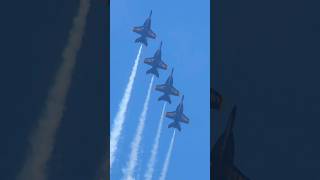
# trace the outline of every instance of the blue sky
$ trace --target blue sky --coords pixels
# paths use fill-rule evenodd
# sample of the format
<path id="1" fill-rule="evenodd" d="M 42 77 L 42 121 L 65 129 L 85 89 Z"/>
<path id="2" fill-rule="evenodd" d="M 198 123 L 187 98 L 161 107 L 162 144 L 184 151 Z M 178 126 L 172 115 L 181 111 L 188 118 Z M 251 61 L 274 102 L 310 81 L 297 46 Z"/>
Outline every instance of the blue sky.
<path id="1" fill-rule="evenodd" d="M 128 106 L 127 116 L 123 130 L 123 134 L 119 142 L 117 156 L 111 172 L 111 179 L 120 179 L 123 175 L 122 171 L 125 167 L 130 151 L 130 144 L 133 138 L 151 77 L 144 74 L 149 67 L 141 62 L 144 58 L 151 57 L 159 46 L 161 40 L 163 41 L 162 58 L 170 67 L 167 71 L 160 70 L 160 78 L 155 78 L 154 85 L 164 83 L 173 67 L 175 68 L 174 75 L 174 86 L 185 95 L 184 112 L 190 119 L 190 125 L 182 124 L 182 132 L 177 134 L 167 176 L 167 180 L 188 179 L 210 179 L 210 173 L 210 120 L 210 96 L 209 91 L 210 69 L 210 5 L 208 0 L 201 0 L 196 3 L 189 1 L 134 1 L 119 0 L 111 2 L 110 36 L 111 40 L 110 79 L 110 119 L 112 124 L 129 77 L 132 66 L 140 45 L 133 42 L 139 36 L 132 32 L 132 27 L 142 25 L 152 8 L 153 11 L 152 18 L 152 29 L 157 35 L 157 40 L 149 40 L 149 46 L 143 48 L 130 102 Z M 136 179 L 142 179 L 146 169 L 161 113 L 163 102 L 156 99 L 162 94 L 153 90 L 151 96 L 143 137 L 140 147 L 138 165 L 136 169 Z M 166 118 L 164 121 L 154 175 L 155 180 L 159 177 L 173 131 L 167 128 L 170 120 Z M 172 97 L 172 104 L 167 106 L 166 111 L 174 111 L 180 100 L 180 97 Z"/>

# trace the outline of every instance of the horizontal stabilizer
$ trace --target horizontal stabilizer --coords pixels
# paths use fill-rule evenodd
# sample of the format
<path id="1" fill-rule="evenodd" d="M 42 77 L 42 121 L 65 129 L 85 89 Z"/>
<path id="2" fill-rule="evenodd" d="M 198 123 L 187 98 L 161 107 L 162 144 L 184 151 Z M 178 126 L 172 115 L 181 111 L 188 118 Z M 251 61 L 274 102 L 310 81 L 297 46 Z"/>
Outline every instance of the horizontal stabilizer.
<path id="1" fill-rule="evenodd" d="M 168 127 L 169 128 L 175 128 L 179 130 L 180 132 L 181 130 L 181 128 L 179 124 L 175 122 L 173 122 L 169 124 Z"/>
<path id="2" fill-rule="evenodd" d="M 142 36 L 138 38 L 135 40 L 135 43 L 141 43 L 145 45 L 146 46 L 148 46 L 147 39 L 144 37 Z"/>
<path id="3" fill-rule="evenodd" d="M 164 95 L 158 98 L 158 102 L 159 101 L 161 100 L 166 101 L 170 104 L 171 104 L 171 100 L 169 95 L 165 94 Z"/>
<path id="4" fill-rule="evenodd" d="M 156 68 L 152 68 L 148 70 L 147 69 L 146 74 L 153 74 L 158 77 L 159 77 L 159 74 Z"/>

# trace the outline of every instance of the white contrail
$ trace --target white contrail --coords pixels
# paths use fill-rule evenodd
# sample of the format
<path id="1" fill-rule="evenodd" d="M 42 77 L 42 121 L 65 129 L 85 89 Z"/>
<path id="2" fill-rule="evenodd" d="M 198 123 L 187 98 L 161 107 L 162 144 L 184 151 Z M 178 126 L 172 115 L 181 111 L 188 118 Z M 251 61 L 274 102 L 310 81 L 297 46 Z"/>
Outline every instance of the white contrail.
<path id="1" fill-rule="evenodd" d="M 135 79 L 136 74 L 142 48 L 142 44 L 140 47 L 131 72 L 128 83 L 121 101 L 119 105 L 119 109 L 114 120 L 114 123 L 111 131 L 110 144 L 110 168 L 111 170 L 115 157 L 115 152 L 116 154 L 119 139 L 125 119 L 127 109 L 128 105 L 130 99 L 134 81 Z"/>
<path id="2" fill-rule="evenodd" d="M 155 162 L 156 160 L 156 156 L 158 151 L 159 143 L 161 132 L 162 127 L 163 123 L 164 116 L 165 112 L 166 104 L 165 102 L 163 106 L 162 112 L 158 126 L 157 132 L 156 135 L 152 149 L 151 154 L 151 156 L 148 162 L 147 169 L 147 170 L 144 176 L 145 178 L 145 180 L 151 180 L 153 175 Z"/>
<path id="3" fill-rule="evenodd" d="M 27 154 L 26 160 L 22 168 L 17 177 L 18 180 L 43 180 L 47 179 L 45 171 L 48 160 L 50 159 L 53 148 L 56 131 L 60 124 L 63 114 L 67 93 L 69 89 L 72 76 L 72 72 L 76 62 L 76 56 L 81 46 L 82 40 L 84 33 L 86 23 L 86 19 L 90 6 L 90 0 L 81 0 L 79 10 L 77 15 L 73 21 L 73 26 L 69 34 L 69 38 L 66 46 L 62 54 L 63 60 L 62 64 L 58 70 L 52 87 L 49 92 L 46 102 L 46 107 L 42 113 L 35 130 L 30 139 L 30 150 Z"/>
<path id="4" fill-rule="evenodd" d="M 142 133 L 144 128 L 146 118 L 148 107 L 149 102 L 151 93 L 154 76 L 152 76 L 149 86 L 146 98 L 143 106 L 143 110 L 140 116 L 139 120 L 138 125 L 134 139 L 131 145 L 131 152 L 129 157 L 129 161 L 127 162 L 127 166 L 125 170 L 123 171 L 124 173 L 124 180 L 130 180 L 134 179 L 133 176 L 136 165 L 137 165 L 138 153 L 139 148 L 142 137 Z"/>
<path id="5" fill-rule="evenodd" d="M 163 168 L 161 173 L 160 180 L 165 180 L 167 173 L 167 172 L 169 165 L 170 160 L 172 151 L 175 138 L 175 130 L 174 130 L 172 138 L 170 144 L 166 157 Z"/>

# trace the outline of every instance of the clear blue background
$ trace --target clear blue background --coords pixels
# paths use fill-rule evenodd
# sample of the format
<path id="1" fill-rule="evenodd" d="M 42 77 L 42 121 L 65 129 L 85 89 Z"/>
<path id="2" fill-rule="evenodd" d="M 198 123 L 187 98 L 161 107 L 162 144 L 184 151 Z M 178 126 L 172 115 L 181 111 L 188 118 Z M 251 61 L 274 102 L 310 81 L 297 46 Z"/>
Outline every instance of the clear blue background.
<path id="1" fill-rule="evenodd" d="M 210 67 L 210 5 L 208 0 L 194 1 L 171 1 L 167 0 L 161 1 L 134 1 L 119 0 L 111 2 L 110 36 L 111 40 L 110 85 L 111 89 L 110 118 L 112 124 L 125 88 L 136 56 L 140 45 L 133 42 L 139 35 L 132 32 L 132 27 L 142 25 L 152 8 L 152 29 L 157 35 L 157 40 L 148 40 L 149 46 L 143 48 L 130 102 L 129 102 L 127 115 L 115 162 L 112 169 L 111 180 L 120 179 L 123 175 L 122 171 L 126 166 L 130 151 L 130 144 L 133 138 L 151 77 L 144 73 L 151 67 L 142 63 L 144 58 L 151 57 L 159 46 L 161 39 L 163 43 L 162 54 L 164 62 L 170 66 L 167 71 L 160 70 L 160 78 L 155 78 L 153 89 L 155 84 L 163 84 L 167 78 L 173 66 L 174 68 L 174 86 L 185 95 L 184 107 L 185 113 L 190 119 L 190 125 L 182 124 L 182 132 L 177 132 L 176 138 L 167 176 L 167 180 L 180 180 L 209 179 L 210 175 L 210 128 L 209 124 L 210 112 L 209 85 Z M 143 180 L 161 113 L 163 102 L 156 99 L 162 94 L 153 90 L 151 96 L 145 127 L 139 153 L 138 165 L 136 169 L 136 178 Z M 173 131 L 167 128 L 170 119 L 165 119 L 164 121 L 154 175 L 155 180 L 159 177 Z M 180 97 L 172 97 L 172 104 L 167 106 L 166 111 L 174 111 L 180 100 Z"/>

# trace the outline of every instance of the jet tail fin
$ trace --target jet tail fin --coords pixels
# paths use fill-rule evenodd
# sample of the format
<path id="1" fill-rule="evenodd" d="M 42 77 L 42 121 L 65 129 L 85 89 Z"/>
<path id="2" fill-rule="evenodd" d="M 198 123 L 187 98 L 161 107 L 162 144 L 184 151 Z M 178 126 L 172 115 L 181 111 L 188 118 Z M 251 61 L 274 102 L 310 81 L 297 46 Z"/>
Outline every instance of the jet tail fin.
<path id="1" fill-rule="evenodd" d="M 169 124 L 168 127 L 169 128 L 175 128 L 179 130 L 180 132 L 181 130 L 181 128 L 179 124 L 175 122 L 173 122 Z"/>
<path id="2" fill-rule="evenodd" d="M 135 43 L 141 43 L 145 45 L 146 46 L 148 46 L 147 39 L 143 36 L 140 37 L 135 40 Z"/>
<path id="3" fill-rule="evenodd" d="M 171 100 L 169 95 L 165 94 L 163 95 L 158 98 L 158 101 L 162 100 L 166 101 L 170 104 L 171 104 Z"/>
<path id="4" fill-rule="evenodd" d="M 148 70 L 147 69 L 146 74 L 153 74 L 158 77 L 159 77 L 159 74 L 156 68 L 152 68 Z"/>

